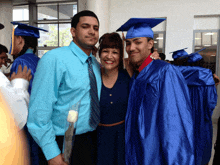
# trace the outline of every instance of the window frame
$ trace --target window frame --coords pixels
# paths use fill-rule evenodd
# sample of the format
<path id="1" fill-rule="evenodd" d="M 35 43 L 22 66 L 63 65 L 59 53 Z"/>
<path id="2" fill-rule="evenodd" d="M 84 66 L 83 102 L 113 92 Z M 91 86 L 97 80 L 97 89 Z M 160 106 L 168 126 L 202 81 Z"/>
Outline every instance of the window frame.
<path id="1" fill-rule="evenodd" d="M 192 52 L 196 51 L 195 50 L 196 45 L 195 44 L 195 35 L 196 33 L 211 32 L 216 32 L 217 34 L 217 43 L 216 47 L 217 45 L 216 54 L 216 66 L 215 71 L 216 75 L 219 75 L 220 74 L 219 67 L 220 69 L 219 65 L 220 59 L 219 60 L 220 56 L 219 53 L 220 47 L 219 49 L 220 45 L 220 34 L 219 36 L 220 32 L 220 29 L 210 29 L 208 30 L 194 30 L 193 33 L 193 41 Z M 202 44 L 201 47 L 204 47 Z"/>

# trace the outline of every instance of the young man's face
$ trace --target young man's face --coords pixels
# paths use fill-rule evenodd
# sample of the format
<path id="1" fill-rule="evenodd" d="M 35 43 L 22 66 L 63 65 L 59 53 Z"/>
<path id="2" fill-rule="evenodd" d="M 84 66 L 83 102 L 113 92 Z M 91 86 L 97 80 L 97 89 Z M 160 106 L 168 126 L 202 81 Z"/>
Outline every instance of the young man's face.
<path id="1" fill-rule="evenodd" d="M 80 47 L 82 49 L 90 49 L 98 42 L 99 34 L 99 25 L 97 20 L 95 17 L 87 16 L 82 16 L 84 17 L 80 17 L 79 21 L 76 27 L 76 28 L 71 27 L 71 32 L 74 39 L 74 43 Z"/>
<path id="2" fill-rule="evenodd" d="M 128 54 L 130 61 L 134 66 L 139 67 L 150 54 L 151 53 L 151 49 L 153 46 L 153 40 L 147 41 L 149 40 L 145 37 L 140 37 L 138 38 L 126 39 L 126 51 Z"/>
<path id="3" fill-rule="evenodd" d="M 1 69 L 2 65 L 6 65 L 6 61 L 8 58 L 7 54 L 5 53 L 7 52 L 2 52 L 0 55 L 0 67 Z"/>

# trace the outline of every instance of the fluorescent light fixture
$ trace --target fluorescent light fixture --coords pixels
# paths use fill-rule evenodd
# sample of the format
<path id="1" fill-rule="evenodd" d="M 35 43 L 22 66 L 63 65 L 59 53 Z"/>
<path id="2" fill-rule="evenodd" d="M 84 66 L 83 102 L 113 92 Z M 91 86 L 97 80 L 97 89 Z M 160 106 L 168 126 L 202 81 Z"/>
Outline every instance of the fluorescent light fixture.
<path id="1" fill-rule="evenodd" d="M 157 41 L 154 41 L 154 43 L 157 43 Z"/>
<path id="2" fill-rule="evenodd" d="M 211 32 L 204 34 L 206 35 L 214 35 L 214 33 L 209 33 Z"/>
<path id="3" fill-rule="evenodd" d="M 163 39 L 163 37 L 157 37 L 156 39 L 161 40 L 159 39 Z"/>
<path id="4" fill-rule="evenodd" d="M 202 38 L 195 38 L 196 40 L 200 40 Z"/>
<path id="5" fill-rule="evenodd" d="M 206 47 L 212 46 L 210 45 L 203 45 Z"/>
<path id="6" fill-rule="evenodd" d="M 215 55 L 210 55 L 213 56 L 217 56 Z"/>

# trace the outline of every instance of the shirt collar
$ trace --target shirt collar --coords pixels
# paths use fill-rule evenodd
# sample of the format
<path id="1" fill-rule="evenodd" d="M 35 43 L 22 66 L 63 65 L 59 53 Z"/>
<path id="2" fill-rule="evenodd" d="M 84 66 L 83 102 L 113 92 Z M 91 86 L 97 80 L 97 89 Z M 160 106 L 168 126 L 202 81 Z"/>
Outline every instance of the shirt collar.
<path id="1" fill-rule="evenodd" d="M 151 53 L 145 60 L 142 64 L 138 69 L 139 73 L 140 72 L 151 62 L 152 62 L 152 59 L 150 57 Z"/>
<path id="2" fill-rule="evenodd" d="M 33 50 L 31 49 L 27 49 L 27 51 L 23 54 L 32 53 L 33 55 Z"/>
<path id="3" fill-rule="evenodd" d="M 79 58 L 82 63 L 85 63 L 87 61 L 88 57 L 92 57 L 93 60 L 94 56 L 92 54 L 92 50 L 89 56 L 84 52 L 82 51 L 84 50 L 82 50 L 72 41 L 69 46 L 69 47 L 74 54 Z"/>

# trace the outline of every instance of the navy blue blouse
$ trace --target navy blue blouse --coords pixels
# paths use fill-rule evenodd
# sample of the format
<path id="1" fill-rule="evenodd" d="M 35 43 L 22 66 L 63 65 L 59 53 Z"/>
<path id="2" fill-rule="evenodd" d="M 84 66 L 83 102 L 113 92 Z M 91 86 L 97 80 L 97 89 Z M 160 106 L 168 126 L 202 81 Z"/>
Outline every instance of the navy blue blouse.
<path id="1" fill-rule="evenodd" d="M 128 74 L 125 70 L 119 70 L 118 78 L 113 87 L 111 88 L 109 88 L 105 87 L 103 83 L 102 84 L 101 94 L 100 103 L 100 123 L 105 124 L 110 124 L 119 122 L 123 120 L 125 120 L 126 110 L 127 112 L 127 107 L 129 92 L 129 86 L 130 78 Z"/>

